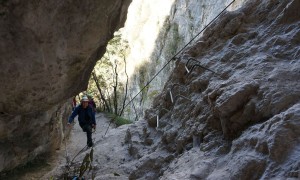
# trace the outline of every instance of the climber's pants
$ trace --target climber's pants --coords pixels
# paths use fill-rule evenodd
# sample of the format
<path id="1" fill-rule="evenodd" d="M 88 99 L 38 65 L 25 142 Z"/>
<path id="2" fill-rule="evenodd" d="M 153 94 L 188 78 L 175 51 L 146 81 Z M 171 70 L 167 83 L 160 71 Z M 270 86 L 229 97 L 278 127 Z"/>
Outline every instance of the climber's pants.
<path id="1" fill-rule="evenodd" d="M 87 145 L 92 144 L 92 126 L 88 124 L 84 125 L 83 124 L 82 128 L 85 133 L 86 131 L 87 139 Z"/>

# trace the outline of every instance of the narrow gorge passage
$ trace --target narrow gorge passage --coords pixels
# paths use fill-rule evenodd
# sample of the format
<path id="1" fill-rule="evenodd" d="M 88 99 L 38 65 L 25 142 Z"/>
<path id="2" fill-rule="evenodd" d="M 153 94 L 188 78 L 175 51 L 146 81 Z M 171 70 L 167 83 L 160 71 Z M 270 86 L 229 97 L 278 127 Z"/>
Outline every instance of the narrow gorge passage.
<path id="1" fill-rule="evenodd" d="M 93 138 L 94 144 L 93 149 L 94 151 L 93 156 L 94 156 L 92 164 L 96 177 L 102 179 L 127 179 L 129 175 L 129 171 L 126 171 L 126 167 L 119 167 L 127 160 L 131 158 L 128 154 L 127 146 L 124 146 L 124 139 L 128 126 L 124 125 L 117 128 L 115 127 L 114 123 L 110 123 L 110 119 L 106 117 L 104 113 L 97 113 L 96 116 L 96 120 L 97 126 L 96 130 L 93 134 Z M 77 157 L 73 160 L 74 164 L 81 164 L 86 154 L 90 153 L 91 149 L 86 147 L 86 134 L 82 130 L 78 124 L 77 117 L 75 120 L 76 124 L 74 125 L 69 138 L 67 142 L 67 152 L 71 161 L 77 154 Z M 66 164 L 66 154 L 64 146 L 60 151 L 59 156 L 57 156 L 57 160 L 52 171 L 46 174 L 41 179 L 59 178 L 64 172 L 64 167 Z M 85 174 L 84 178 L 85 177 L 89 179 L 92 173 L 90 172 Z M 69 175 L 73 174 L 71 172 Z M 106 130 L 107 132 L 105 136 Z"/>
<path id="2" fill-rule="evenodd" d="M 65 165 L 67 164 L 66 157 L 66 151 L 67 149 L 67 154 L 71 161 L 75 156 L 74 163 L 81 163 L 85 155 L 90 152 L 91 148 L 84 148 L 86 145 L 86 135 L 79 126 L 77 118 L 75 118 L 75 122 L 72 128 L 70 135 L 67 140 L 66 143 L 61 146 L 61 149 L 56 151 L 48 160 L 44 160 L 40 162 L 33 162 L 33 168 L 26 168 L 26 167 L 22 170 L 17 171 L 17 173 L 12 174 L 5 178 L 12 179 L 25 180 L 46 179 L 57 178 L 64 173 Z M 127 178 L 127 174 L 118 170 L 120 163 L 124 158 L 121 157 L 121 153 L 116 154 L 114 147 L 121 146 L 119 145 L 123 139 L 121 139 L 114 136 L 119 136 L 119 132 L 125 134 L 126 126 L 116 129 L 115 125 L 112 123 L 109 125 L 110 120 L 102 113 L 98 113 L 96 116 L 97 127 L 95 132 L 93 134 L 94 144 L 94 160 L 93 165 L 97 170 L 97 176 L 103 174 L 100 176 L 111 177 L 118 175 L 117 179 L 118 178 L 122 179 Z M 108 129 L 107 133 L 104 138 L 104 135 L 107 129 Z M 99 175 L 98 171 L 102 171 Z"/>
<path id="3" fill-rule="evenodd" d="M 11 0 L 0 2 L 0 37 L 4 37 L 0 44 L 1 58 L 0 62 L 2 83 L 0 90 L 0 180 L 45 179 L 49 180 L 73 179 L 75 175 L 85 179 L 108 180 L 114 179 L 145 180 L 205 179 L 209 180 L 238 179 L 284 179 L 295 180 L 300 178 L 300 0 L 294 0 L 188 0 L 150 0 L 132 0 L 128 0 L 94 1 L 82 2 L 69 0 L 36 3 L 32 1 L 25 2 Z M 86 148 L 86 135 L 80 127 L 77 118 L 71 129 L 67 120 L 75 106 L 74 99 L 86 105 L 89 97 L 94 99 L 97 105 L 93 107 L 100 112 L 112 112 L 133 124 L 116 127 L 109 123 L 111 115 L 96 113 L 97 130 L 93 135 L 94 145 L 91 149 Z M 206 24 L 210 24 L 203 32 L 202 36 L 181 52 L 180 48 L 185 47 Z M 88 112 L 82 113 L 86 121 L 95 124 L 93 111 L 90 107 Z M 208 23 L 230 3 L 234 3 L 214 23 Z M 95 64 L 100 67 L 93 70 L 93 79 L 88 79 Z M 74 158 L 73 164 L 66 165 Z M 114 59 L 113 54 L 121 55 Z M 108 133 L 103 137 L 108 127 Z"/>

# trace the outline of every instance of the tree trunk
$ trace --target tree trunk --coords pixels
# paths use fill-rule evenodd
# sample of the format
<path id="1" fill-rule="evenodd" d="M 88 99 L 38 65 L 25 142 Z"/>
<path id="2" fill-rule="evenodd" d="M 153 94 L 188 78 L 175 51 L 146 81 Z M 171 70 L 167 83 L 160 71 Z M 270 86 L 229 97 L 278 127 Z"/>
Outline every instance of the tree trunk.
<path id="1" fill-rule="evenodd" d="M 97 78 L 95 73 L 93 72 L 92 71 L 93 80 L 94 80 L 98 90 L 100 94 L 101 99 L 104 103 L 106 107 L 108 112 L 112 112 L 110 110 L 110 108 L 103 94 L 101 89 Z"/>
<path id="2" fill-rule="evenodd" d="M 127 100 L 128 86 L 128 78 L 129 80 L 128 75 L 126 70 L 127 66 L 125 56 L 123 58 L 125 66 L 125 73 L 127 78 L 126 81 L 125 90 L 123 102 L 122 109 L 120 111 L 119 116 L 122 116 L 123 113 L 125 108 L 126 98 Z"/>
<path id="3" fill-rule="evenodd" d="M 108 98 L 108 103 L 111 110 L 112 108 L 111 97 L 108 91 L 108 89 L 106 89 L 107 96 Z"/>
<path id="4" fill-rule="evenodd" d="M 117 63 L 115 60 L 115 66 L 114 70 L 115 76 L 115 83 L 113 87 L 114 95 L 114 100 L 113 98 L 114 106 L 114 114 L 117 115 L 118 115 L 118 96 L 117 92 L 118 82 L 118 76 L 117 67 Z"/>
<path id="5" fill-rule="evenodd" d="M 99 110 L 102 112 L 109 112 L 104 102 L 101 98 L 102 97 L 98 96 L 97 97 L 99 101 L 100 106 L 99 104 Z"/>

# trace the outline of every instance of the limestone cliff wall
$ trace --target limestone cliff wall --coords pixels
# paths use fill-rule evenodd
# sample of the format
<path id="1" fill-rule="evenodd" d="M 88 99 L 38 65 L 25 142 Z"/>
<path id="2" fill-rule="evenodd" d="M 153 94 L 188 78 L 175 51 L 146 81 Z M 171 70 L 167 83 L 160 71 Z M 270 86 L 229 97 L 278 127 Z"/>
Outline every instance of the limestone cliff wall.
<path id="1" fill-rule="evenodd" d="M 2 115 L 0 123 L 0 134 L 1 138 L 0 147 L 0 170 L 9 170 L 15 167 L 21 165 L 25 165 L 29 161 L 33 160 L 37 156 L 41 155 L 45 156 L 49 156 L 51 152 L 55 151 L 56 149 L 60 149 L 62 140 L 68 135 L 71 129 L 66 126 L 67 122 L 66 120 L 70 114 L 71 110 L 71 107 L 69 103 L 64 104 L 59 106 L 55 106 L 46 111 L 35 112 L 29 114 L 16 116 Z"/>
<path id="2" fill-rule="evenodd" d="M 111 38 L 115 30 L 121 27 L 126 19 L 127 9 L 132 0 L 102 0 L 84 1 L 68 0 L 38 1 L 30 0 L 26 1 L 11 0 L 7 1 L 0 1 L 0 80 L 1 84 L 0 95 L 0 122 L 1 126 L 0 139 L 0 171 L 10 169 L 33 158 L 37 155 L 45 152 L 51 144 L 57 146 L 60 142 L 62 123 L 57 120 L 66 120 L 65 116 L 58 118 L 57 112 L 63 114 L 63 108 L 60 104 L 81 91 L 86 89 L 89 77 L 97 59 L 103 55 L 107 43 Z"/>
<path id="3" fill-rule="evenodd" d="M 300 74 L 300 0 L 251 0 L 239 9 L 224 14 L 204 32 L 202 37 L 183 52 L 178 58 L 162 90 L 154 100 L 151 108 L 146 111 L 144 119 L 133 124 L 109 130 L 106 137 L 100 137 L 94 149 L 94 165 L 96 179 L 159 179 L 163 180 L 174 179 L 206 179 L 210 180 L 237 179 L 300 179 L 300 86 L 299 82 Z M 80 159 L 85 158 L 83 152 Z M 171 99 L 170 90 L 173 95 Z"/>
<path id="4" fill-rule="evenodd" d="M 144 0 L 134 0 L 129 9 L 128 18 L 124 27 L 124 36 L 128 41 L 131 50 L 127 58 L 128 64 L 130 64 L 128 70 L 130 78 L 129 85 L 130 92 L 133 96 L 139 92 L 158 71 L 183 47 L 197 34 L 218 14 L 232 1 L 208 0 L 168 0 L 164 1 L 156 0 L 152 1 Z M 150 107 L 154 97 L 161 91 L 169 76 L 175 66 L 175 62 L 171 62 L 151 83 L 130 105 L 126 112 L 130 119 L 135 119 L 136 114 L 142 119 L 144 110 Z M 233 10 L 239 8 L 246 0 L 237 0 L 228 9 Z"/>
<path id="5" fill-rule="evenodd" d="M 132 129 L 127 133 L 131 135 L 127 141 L 138 166 L 131 172 L 130 179 L 142 178 L 180 179 L 295 179 L 300 177 L 299 149 L 300 139 L 300 86 L 299 82 L 300 74 L 300 27 L 300 4 L 298 0 L 276 0 L 272 1 L 256 0 L 249 2 L 237 11 L 228 12 L 208 28 L 197 42 L 181 55 L 162 92 L 154 101 L 151 109 L 147 110 L 145 118 L 149 127 L 144 127 L 138 137 L 136 130 Z M 173 95 L 173 103 L 170 94 L 171 90 Z M 157 115 L 159 120 L 157 125 Z"/>
<path id="6" fill-rule="evenodd" d="M 124 22 L 126 17 L 126 10 L 130 0 L 116 1 L 118 0 L 108 1 L 104 0 L 98 1 L 88 1 L 84 2 L 78 1 L 28 1 L 24 2 L 11 0 L 13 1 L 1 1 L 1 40 L 0 45 L 1 61 L 0 82 L 1 80 L 0 103 L 0 112 L 10 114 L 22 114 L 46 109 L 72 96 L 86 88 L 91 71 L 99 57 L 104 53 L 107 42 L 113 34 L 114 30 L 118 29 Z"/>

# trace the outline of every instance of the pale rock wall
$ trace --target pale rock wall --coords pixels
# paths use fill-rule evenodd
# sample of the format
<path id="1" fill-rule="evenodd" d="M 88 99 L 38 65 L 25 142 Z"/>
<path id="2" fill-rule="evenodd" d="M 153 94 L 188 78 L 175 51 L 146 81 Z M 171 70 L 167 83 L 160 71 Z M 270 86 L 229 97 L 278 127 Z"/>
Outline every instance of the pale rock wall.
<path id="1" fill-rule="evenodd" d="M 0 166 L 0 171 L 7 170 L 33 159 L 36 155 L 53 150 L 49 146 L 59 147 L 62 137 L 63 124 L 67 119 L 67 114 L 71 113 L 70 109 L 60 105 L 73 96 L 86 89 L 90 74 L 97 60 L 103 55 L 107 43 L 112 37 L 114 32 L 122 26 L 125 21 L 128 7 L 132 0 L 104 0 L 82 1 L 71 0 L 37 1 L 31 0 L 25 1 L 13 0 L 5 1 L 0 1 L 0 80 L 1 84 L 0 95 Z M 63 114 L 62 118 L 57 118 L 57 111 Z"/>
<path id="2" fill-rule="evenodd" d="M 300 179 L 299 145 L 300 141 L 299 121 L 300 113 L 300 86 L 299 82 L 300 74 L 300 35 L 300 10 L 300 4 L 298 0 L 275 0 L 269 1 L 261 0 L 249 1 L 240 10 L 228 12 L 214 23 L 204 32 L 203 37 L 181 55 L 164 88 L 160 95 L 154 99 L 152 108 L 146 111 L 145 118 L 149 127 L 145 128 L 138 135 L 135 129 L 129 129 L 127 134 L 131 134 L 130 140 L 126 139 L 130 148 L 135 165 L 134 169 L 130 174 L 129 179 L 273 179 Z M 190 57 L 195 59 L 189 63 L 188 68 L 198 63 L 216 72 L 216 73 L 197 67 L 190 73 L 186 73 L 185 66 Z M 169 93 L 173 86 L 174 103 L 172 103 Z M 159 114 L 159 127 L 157 128 L 157 116 Z"/>
<path id="3" fill-rule="evenodd" d="M 130 76 L 129 87 L 132 97 L 137 94 L 158 71 L 188 42 L 197 34 L 218 14 L 232 1 L 208 0 L 179 0 L 157 1 L 137 0 L 132 2 L 129 11 L 128 18 L 124 27 L 124 38 L 128 40 L 130 48 L 130 52 L 127 58 L 129 75 Z M 150 107 L 154 97 L 157 96 L 162 89 L 175 65 L 172 61 L 150 84 L 129 106 L 124 114 L 133 120 L 137 114 L 140 120 L 143 116 L 144 110 Z M 246 0 L 237 0 L 228 9 L 233 10 L 239 8 Z M 133 104 L 137 112 L 134 111 Z"/>

